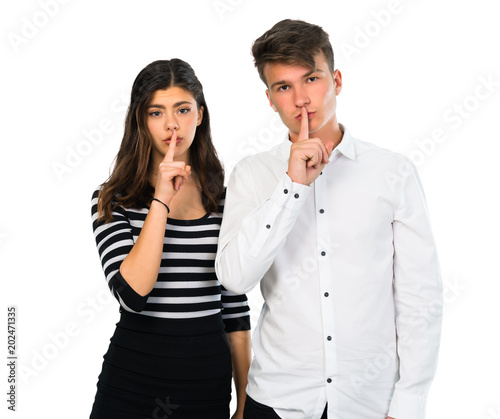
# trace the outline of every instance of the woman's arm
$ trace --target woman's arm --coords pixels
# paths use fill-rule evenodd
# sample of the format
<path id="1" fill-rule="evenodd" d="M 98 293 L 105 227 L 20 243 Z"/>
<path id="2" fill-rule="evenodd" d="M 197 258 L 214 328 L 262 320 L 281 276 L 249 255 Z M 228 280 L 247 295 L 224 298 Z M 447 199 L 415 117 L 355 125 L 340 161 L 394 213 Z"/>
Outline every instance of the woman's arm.
<path id="1" fill-rule="evenodd" d="M 161 259 L 166 221 L 166 210 L 163 206 L 165 215 L 162 214 L 161 208 L 152 208 L 145 221 L 144 226 L 138 238 L 139 246 L 135 243 L 131 224 L 126 210 L 120 207 L 114 208 L 112 214 L 114 219 L 110 222 L 99 221 L 97 212 L 99 191 L 97 189 L 92 196 L 92 213 L 93 229 L 97 247 L 108 285 L 112 293 L 125 308 L 135 311 L 142 311 L 147 300 L 148 291 L 140 289 L 137 284 L 130 280 L 130 276 L 126 270 L 126 280 L 122 274 L 122 265 L 133 251 L 138 259 L 136 267 L 142 263 L 150 263 L 156 271 L 148 274 L 153 287 L 158 274 Z M 141 259 L 140 251 L 150 252 L 145 261 Z M 157 248 L 157 260 L 150 261 L 154 255 L 154 244 Z M 155 243 L 152 237 L 155 233 L 159 236 Z M 148 266 L 144 271 L 152 268 Z M 143 241 L 145 245 L 141 247 Z"/>
<path id="2" fill-rule="evenodd" d="M 246 395 L 247 377 L 251 359 L 250 330 L 244 330 L 227 333 L 228 340 L 230 345 L 233 369 L 233 377 L 235 384 L 237 399 L 237 409 L 231 419 L 242 419 Z"/>
<path id="3" fill-rule="evenodd" d="M 150 209 L 137 240 L 130 252 L 123 261 L 120 267 L 120 273 L 134 291 L 143 296 L 149 294 L 156 282 L 162 258 L 163 248 L 167 218 L 167 209 L 160 203 L 156 201 L 152 201 Z"/>
<path id="4" fill-rule="evenodd" d="M 233 374 L 237 396 L 237 410 L 231 419 L 242 419 L 246 395 L 247 377 L 251 359 L 251 348 L 250 341 L 251 337 L 250 330 L 251 327 L 250 322 L 248 299 L 245 294 L 235 294 L 227 290 L 221 285 L 221 300 L 223 308 L 222 317 L 225 325 L 225 329 L 228 339 L 232 358 Z"/>

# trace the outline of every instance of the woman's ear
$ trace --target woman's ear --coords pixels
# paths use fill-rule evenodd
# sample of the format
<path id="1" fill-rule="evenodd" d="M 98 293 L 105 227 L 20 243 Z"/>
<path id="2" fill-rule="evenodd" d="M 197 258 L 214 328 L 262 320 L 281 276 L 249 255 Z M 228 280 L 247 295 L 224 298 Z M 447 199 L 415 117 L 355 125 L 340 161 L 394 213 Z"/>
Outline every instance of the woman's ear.
<path id="1" fill-rule="evenodd" d="M 197 125 L 198 126 L 200 125 L 203 119 L 203 115 L 204 107 L 202 106 L 200 106 L 200 108 L 198 112 L 198 116 Z"/>

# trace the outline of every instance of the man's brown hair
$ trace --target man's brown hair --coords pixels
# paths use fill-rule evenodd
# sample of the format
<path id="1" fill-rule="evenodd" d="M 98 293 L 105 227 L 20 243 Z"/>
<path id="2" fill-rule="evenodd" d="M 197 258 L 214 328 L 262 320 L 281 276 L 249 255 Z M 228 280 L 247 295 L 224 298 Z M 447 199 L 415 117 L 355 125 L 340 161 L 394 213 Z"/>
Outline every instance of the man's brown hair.
<path id="1" fill-rule="evenodd" d="M 334 68 L 334 54 L 328 35 L 320 26 L 312 24 L 299 20 L 286 19 L 277 23 L 260 37 L 253 42 L 252 49 L 253 58 L 260 77 L 265 84 L 268 85 L 264 75 L 264 68 L 267 63 L 273 63 L 294 64 L 303 65 L 315 70 L 315 62 L 314 57 L 321 52 L 323 53 L 330 70 L 333 74 Z"/>

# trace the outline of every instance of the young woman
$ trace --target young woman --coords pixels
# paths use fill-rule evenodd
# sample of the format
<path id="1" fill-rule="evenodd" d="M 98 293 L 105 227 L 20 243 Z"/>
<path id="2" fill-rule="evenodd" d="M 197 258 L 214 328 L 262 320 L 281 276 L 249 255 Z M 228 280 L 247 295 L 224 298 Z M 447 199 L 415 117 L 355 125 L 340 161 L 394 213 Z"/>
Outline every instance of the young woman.
<path id="1" fill-rule="evenodd" d="M 153 62 L 140 72 L 133 85 L 123 138 L 111 176 L 93 195 L 92 216 L 95 239 L 108 285 L 120 304 L 121 315 L 104 360 L 90 419 L 200 418 L 207 419 L 229 418 L 232 368 L 237 392 L 237 410 L 232 418 L 242 418 L 247 373 L 250 361 L 248 306 L 246 296 L 232 294 L 222 288 L 215 275 L 214 265 L 224 197 L 223 170 L 211 140 L 209 114 L 201 85 L 190 65 L 179 59 Z"/>

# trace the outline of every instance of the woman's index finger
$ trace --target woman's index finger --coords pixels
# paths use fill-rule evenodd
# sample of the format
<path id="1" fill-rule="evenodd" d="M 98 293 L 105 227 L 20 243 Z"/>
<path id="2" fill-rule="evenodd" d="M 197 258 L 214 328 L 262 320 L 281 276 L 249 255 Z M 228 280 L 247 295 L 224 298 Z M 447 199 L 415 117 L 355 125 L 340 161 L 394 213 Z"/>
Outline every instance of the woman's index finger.
<path id="1" fill-rule="evenodd" d="M 163 161 L 169 162 L 173 161 L 176 146 L 177 134 L 176 130 L 174 130 L 170 140 L 170 143 L 168 149 L 166 153 Z"/>

